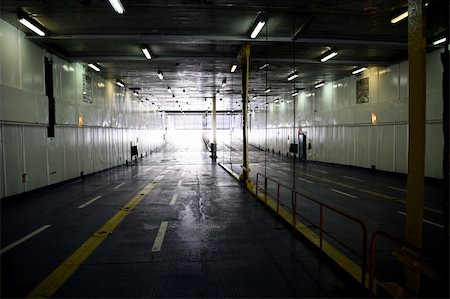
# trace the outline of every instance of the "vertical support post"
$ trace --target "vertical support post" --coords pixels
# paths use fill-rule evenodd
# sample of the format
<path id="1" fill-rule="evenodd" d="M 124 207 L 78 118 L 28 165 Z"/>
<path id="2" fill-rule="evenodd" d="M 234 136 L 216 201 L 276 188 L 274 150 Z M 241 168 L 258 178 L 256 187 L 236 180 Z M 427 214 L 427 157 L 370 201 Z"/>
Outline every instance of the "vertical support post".
<path id="1" fill-rule="evenodd" d="M 213 136 L 213 140 L 211 144 L 211 157 L 212 159 L 216 159 L 217 157 L 217 153 L 216 155 L 217 149 L 216 130 L 216 97 L 214 94 L 213 99 L 212 107 L 213 105 L 212 114 L 212 124 Z"/>
<path id="2" fill-rule="evenodd" d="M 243 160 L 242 169 L 243 171 L 240 177 L 240 181 L 245 183 L 248 189 L 253 188 L 253 184 L 249 176 L 250 171 L 249 164 L 249 155 L 248 132 L 248 92 L 249 72 L 250 44 L 246 44 L 242 46 L 239 55 L 241 60 L 242 78 L 242 106 L 243 128 Z"/>
<path id="3" fill-rule="evenodd" d="M 409 135 L 408 158 L 407 192 L 406 211 L 406 240 L 410 243 L 420 248 L 422 247 L 424 200 L 424 171 L 425 149 L 426 83 L 426 45 L 425 18 L 423 0 L 408 0 L 408 46 L 409 78 L 408 82 L 409 90 Z M 407 279 L 407 287 L 418 295 L 420 288 L 420 274 L 405 267 L 405 272 Z"/>

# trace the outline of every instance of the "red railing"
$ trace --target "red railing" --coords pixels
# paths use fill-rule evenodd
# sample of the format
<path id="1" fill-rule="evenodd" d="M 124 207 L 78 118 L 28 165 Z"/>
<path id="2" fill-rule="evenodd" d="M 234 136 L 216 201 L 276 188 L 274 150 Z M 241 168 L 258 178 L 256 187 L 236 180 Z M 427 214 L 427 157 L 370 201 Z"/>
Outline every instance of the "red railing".
<path id="1" fill-rule="evenodd" d="M 315 204 L 319 205 L 320 210 L 319 223 L 319 246 L 322 253 L 323 249 L 323 217 L 324 213 L 323 212 L 324 208 L 342 216 L 356 223 L 361 227 L 362 235 L 362 251 L 361 274 L 361 283 L 364 289 L 366 280 L 367 254 L 367 229 L 364 222 L 346 213 L 317 200 L 312 198 L 276 181 L 276 180 L 269 178 L 263 174 L 257 172 L 256 181 L 256 196 L 258 196 L 258 190 L 262 190 L 265 197 L 265 202 L 267 205 L 268 193 L 268 181 L 274 182 L 277 186 L 276 199 L 276 212 L 279 216 L 280 196 L 280 186 L 291 192 L 291 203 L 293 223 L 292 224 L 295 228 L 297 216 L 301 216 L 299 212 L 297 212 L 297 205 L 298 197 L 304 198 L 315 203 Z M 264 189 L 259 187 L 259 176 L 264 177 Z M 334 236 L 334 240 L 338 240 L 336 236 Z M 340 240 L 339 243 L 344 244 Z"/>

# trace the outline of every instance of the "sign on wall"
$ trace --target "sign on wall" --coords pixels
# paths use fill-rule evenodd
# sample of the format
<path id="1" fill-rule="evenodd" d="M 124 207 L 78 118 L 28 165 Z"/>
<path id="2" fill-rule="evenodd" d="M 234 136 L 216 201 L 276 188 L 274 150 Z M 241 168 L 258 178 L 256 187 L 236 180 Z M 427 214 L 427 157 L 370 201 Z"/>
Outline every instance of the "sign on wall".
<path id="1" fill-rule="evenodd" d="M 368 103 L 369 101 L 369 79 L 368 77 L 356 81 L 356 103 L 359 104 L 364 103 Z"/>
<path id="2" fill-rule="evenodd" d="M 83 91 L 82 89 L 83 95 L 83 101 L 88 103 L 92 103 L 92 79 L 89 74 L 85 74 L 83 77 Z"/>

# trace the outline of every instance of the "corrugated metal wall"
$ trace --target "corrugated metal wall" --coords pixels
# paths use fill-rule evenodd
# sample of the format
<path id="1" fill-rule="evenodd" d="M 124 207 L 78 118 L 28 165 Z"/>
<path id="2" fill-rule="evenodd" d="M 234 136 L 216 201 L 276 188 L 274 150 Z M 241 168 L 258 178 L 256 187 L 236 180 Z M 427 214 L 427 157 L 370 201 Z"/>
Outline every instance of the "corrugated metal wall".
<path id="1" fill-rule="evenodd" d="M 130 144 L 137 145 L 140 153 L 149 153 L 163 143 L 165 116 L 157 112 L 151 105 L 140 101 L 131 94 L 106 81 L 99 76 L 89 72 L 92 82 L 92 103 L 83 101 L 83 76 L 88 73 L 84 65 L 65 61 L 26 40 L 22 32 L 0 19 L 0 62 L 1 66 L 0 87 L 0 198 L 12 195 L 80 176 L 81 172 L 87 174 L 119 165 L 130 159 Z M 48 99 L 45 92 L 44 57 L 52 58 L 53 62 L 53 73 L 54 95 L 56 103 L 56 125 L 54 138 L 47 138 L 48 114 Z M 83 126 L 78 125 L 80 114 L 83 119 Z"/>
<path id="2" fill-rule="evenodd" d="M 307 159 L 311 160 L 370 168 L 372 165 L 381 170 L 403 173 L 407 173 L 408 121 L 408 65 L 406 61 L 386 67 L 372 67 L 358 76 L 350 76 L 335 82 L 329 82 L 322 88 L 301 93 L 296 99 L 296 127 L 293 131 L 293 102 L 276 104 L 271 103 L 268 108 L 268 133 L 267 148 L 286 154 L 288 150 L 288 146 L 299 127 L 307 134 L 307 142 L 311 143 L 311 149 L 307 151 Z M 442 178 L 443 139 L 442 126 L 442 66 L 440 60 L 440 50 L 427 54 L 426 143 L 426 176 L 431 177 Z M 251 143 L 265 148 L 265 112 L 261 109 L 252 115 Z M 356 104 L 356 80 L 369 77 L 369 103 Z M 370 120 L 373 111 L 377 116 L 377 124 L 373 125 Z"/>

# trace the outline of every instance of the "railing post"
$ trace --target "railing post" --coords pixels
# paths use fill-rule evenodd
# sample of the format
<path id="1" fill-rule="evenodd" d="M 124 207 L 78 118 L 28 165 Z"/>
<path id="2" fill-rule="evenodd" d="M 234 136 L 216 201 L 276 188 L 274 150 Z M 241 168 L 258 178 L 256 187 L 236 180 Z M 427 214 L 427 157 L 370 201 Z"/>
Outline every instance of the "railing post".
<path id="1" fill-rule="evenodd" d="M 362 269 L 362 276 L 361 280 L 363 289 L 364 290 L 366 286 L 366 280 L 367 262 L 367 229 L 364 224 L 363 226 L 362 224 L 363 232 L 363 246 Z"/>
<path id="2" fill-rule="evenodd" d="M 375 267 L 374 265 L 376 257 L 376 238 L 377 232 L 376 232 L 372 234 L 371 241 L 371 246 L 369 264 L 369 295 L 375 295 L 373 291 L 373 281 L 375 273 Z"/>

